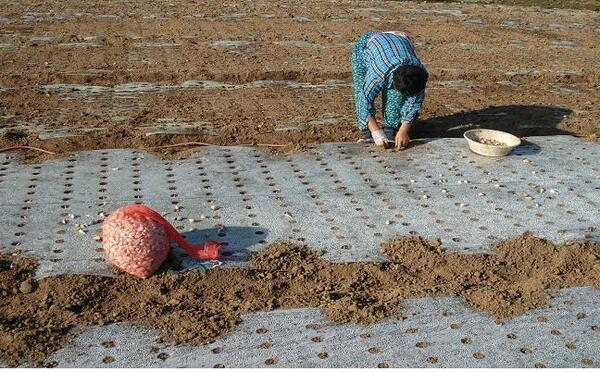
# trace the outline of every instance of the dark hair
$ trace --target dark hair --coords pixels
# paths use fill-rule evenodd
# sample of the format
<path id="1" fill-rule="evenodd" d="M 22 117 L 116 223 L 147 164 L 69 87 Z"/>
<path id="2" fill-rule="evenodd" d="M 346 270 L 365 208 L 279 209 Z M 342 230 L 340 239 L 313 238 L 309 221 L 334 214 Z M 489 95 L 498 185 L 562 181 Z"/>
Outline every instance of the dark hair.
<path id="1" fill-rule="evenodd" d="M 393 73 L 393 87 L 404 95 L 407 96 L 412 96 L 418 93 L 424 89 L 426 85 L 428 77 L 427 71 L 423 68 L 419 66 L 408 65 L 404 65 L 398 67 Z"/>

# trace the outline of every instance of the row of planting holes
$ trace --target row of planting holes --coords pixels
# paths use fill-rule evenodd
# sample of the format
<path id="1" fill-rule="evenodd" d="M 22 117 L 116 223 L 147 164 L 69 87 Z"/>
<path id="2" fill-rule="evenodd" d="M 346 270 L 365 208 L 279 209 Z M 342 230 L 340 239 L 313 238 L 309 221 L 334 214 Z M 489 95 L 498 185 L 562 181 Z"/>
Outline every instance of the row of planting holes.
<path id="1" fill-rule="evenodd" d="M 255 221 L 256 215 L 252 213 L 253 207 L 250 202 L 250 198 L 247 193 L 239 175 L 235 161 L 232 156 L 229 149 L 225 149 L 226 154 L 223 157 L 229 171 L 234 178 L 235 186 L 239 191 L 238 192 L 242 198 L 242 200 L 245 204 L 245 209 L 249 212 L 248 217 L 254 221 L 250 224 L 255 227 L 261 226 Z M 211 190 L 212 188 L 210 178 L 202 165 L 202 158 L 195 161 L 196 167 L 199 172 L 200 179 L 205 196 L 211 198 L 207 200 L 209 207 L 213 205 L 220 206 L 217 200 L 210 197 L 214 196 Z M 221 238 L 226 238 L 227 232 L 225 226 L 218 224 L 214 226 L 217 232 L 217 236 Z M 219 209 L 214 209 L 212 217 L 214 219 L 221 219 L 219 213 Z M 226 257 L 231 255 L 233 252 L 222 252 L 222 255 Z M 225 241 L 219 241 L 225 247 L 229 245 L 229 242 Z M 257 229 L 256 234 L 259 235 L 264 235 L 263 231 Z M 171 197 L 176 197 L 178 196 L 175 192 Z M 265 244 L 266 240 L 261 240 L 260 243 Z M 166 171 L 172 171 L 171 166 Z M 183 228 L 183 226 L 178 226 L 178 228 Z M 172 190 L 176 190 L 174 187 Z"/>
<path id="2" fill-rule="evenodd" d="M 342 160 L 348 164 L 353 170 L 357 172 L 360 177 L 369 190 L 373 192 L 375 198 L 379 200 L 393 213 L 395 218 L 400 219 L 405 218 L 401 213 L 397 211 L 397 208 L 388 196 L 386 196 L 386 192 L 381 190 L 376 182 L 372 179 L 369 176 L 361 167 L 357 165 L 352 156 L 348 155 L 347 154 L 344 146 L 338 146 L 339 152 L 342 157 Z M 378 163 L 383 166 L 385 170 L 397 180 L 400 179 L 387 163 L 382 159 L 380 159 L 378 154 L 374 151 L 370 150 L 371 157 Z M 410 223 L 402 220 L 401 225 L 405 227 L 409 227 Z M 379 237 L 383 235 L 379 232 L 375 232 L 373 236 Z M 366 226 L 374 229 L 375 226 L 371 223 Z M 417 234 L 417 231 L 410 231 L 409 234 Z M 406 189 L 410 193 L 414 193 L 414 190 Z M 395 221 L 389 219 L 389 223 L 393 224 Z M 435 211 L 431 211 L 430 214 L 435 215 Z M 427 205 L 423 203 L 422 207 L 427 207 Z M 409 157 L 407 161 L 413 161 Z"/>
<path id="3" fill-rule="evenodd" d="M 317 207 L 324 216 L 325 220 L 330 226 L 330 228 L 335 236 L 337 240 L 341 241 L 346 238 L 338 233 L 339 227 L 335 223 L 334 218 L 330 217 L 328 209 L 323 209 L 323 203 L 317 200 L 318 196 L 314 192 L 314 188 L 307 188 L 307 192 L 309 192 L 312 199 Z M 327 173 L 329 178 L 333 180 L 334 185 L 340 185 L 336 188 L 343 192 L 344 197 L 351 197 L 352 195 L 347 191 L 347 187 L 343 185 L 337 174 L 333 169 L 329 168 L 329 164 L 321 158 L 316 158 L 316 161 L 321 162 L 318 164 L 322 167 L 326 167 L 324 169 Z M 342 245 L 342 249 L 351 249 L 352 247 L 346 244 L 347 245 Z M 358 202 L 352 199 L 351 198 L 350 203 L 354 204 Z"/>
<path id="4" fill-rule="evenodd" d="M 516 198 L 517 201 L 523 203 L 528 201 L 527 197 L 517 197 L 517 193 L 513 190 L 507 190 L 506 192 L 510 195 Z M 540 207 L 541 205 L 537 203 L 530 202 L 525 208 L 533 211 L 534 207 Z M 536 193 L 537 193 L 541 186 L 531 183 L 526 184 Z M 544 193 L 544 200 L 553 200 L 555 197 Z M 555 225 L 555 222 L 547 219 L 544 224 L 551 225 Z M 544 214 L 539 212 L 534 215 L 539 219 L 543 218 Z M 570 215 L 575 215 L 576 213 L 570 209 L 565 212 Z M 561 203 L 557 203 L 556 208 L 563 208 L 566 206 Z M 489 199 L 485 201 L 489 204 L 495 204 L 494 200 Z M 587 220 L 578 217 L 577 222 L 587 222 Z M 575 197 L 579 199 L 585 198 L 581 194 L 576 194 Z M 513 217 L 505 213 L 504 218 L 509 219 Z M 497 178 L 492 178 L 490 182 L 499 182 Z M 495 207 L 495 211 L 502 211 L 502 207 Z M 520 177 L 520 181 L 526 181 L 527 177 Z M 521 227 L 520 223 L 514 223 L 514 227 Z M 506 188 L 506 186 L 498 184 L 498 188 Z M 574 188 L 568 188 L 567 192 L 573 192 Z M 545 173 L 545 169 L 539 169 L 538 172 Z M 564 181 L 558 181 L 557 184 L 564 185 Z M 511 167 L 507 165 L 503 165 L 504 168 L 511 169 Z M 551 174 L 548 178 L 555 179 L 556 177 Z M 517 174 L 517 172 L 512 169 L 511 174 Z M 592 201 L 587 201 L 588 204 L 595 205 Z M 476 166 L 474 167 L 481 170 L 482 166 Z M 481 171 L 485 174 L 489 174 L 489 171 Z M 588 184 L 592 181 L 583 181 Z M 573 172 L 572 168 L 567 171 Z M 468 163 L 472 163 L 475 161 L 471 161 Z"/>
<path id="5" fill-rule="evenodd" d="M 400 181 L 400 177 L 396 176 L 396 172 L 392 170 L 389 164 L 384 159 L 379 159 L 379 155 L 374 151 L 370 151 L 372 157 L 386 169 L 389 174 L 393 176 L 395 180 Z M 376 189 L 371 183 L 369 178 L 364 177 L 364 172 L 360 171 L 360 167 L 355 166 L 355 162 L 351 161 L 347 162 L 355 168 L 359 172 L 366 184 L 372 188 Z M 491 204 L 495 204 L 497 201 L 487 198 L 486 203 Z M 436 218 L 435 222 L 439 224 L 446 224 L 443 220 Z M 544 222 L 548 225 L 554 225 L 556 222 L 548 220 Z M 513 217 L 507 213 L 502 216 L 507 219 L 512 219 Z M 454 198 L 455 196 L 449 193 L 445 193 L 446 198 Z M 482 225 L 478 228 L 483 231 L 489 230 L 487 227 Z M 470 212 L 467 208 L 462 208 L 462 213 L 468 214 Z M 471 217 L 470 222 L 477 222 L 480 220 L 475 217 Z M 455 242 L 460 242 L 460 238 L 455 236 L 451 239 Z M 518 195 L 515 191 L 511 190 L 506 191 L 511 195 Z M 491 240 L 497 239 L 498 238 L 492 235 L 488 235 L 487 238 Z M 453 230 L 447 227 L 443 229 L 446 232 L 451 233 Z M 587 222 L 587 220 L 582 218 L 578 218 L 577 222 Z M 345 154 L 343 146 L 339 146 L 341 154 Z M 503 208 L 497 206 L 493 209 L 500 212 Z M 537 213 L 536 217 L 541 218 L 545 216 L 541 213 Z M 434 211 L 428 213 L 434 217 L 438 214 Z M 566 212 L 571 215 L 575 215 L 575 212 L 570 210 Z M 534 208 L 532 204 L 525 207 L 530 210 Z M 518 223 L 514 223 L 514 227 L 522 227 L 522 225 Z M 474 186 L 469 187 L 475 191 L 479 188 L 473 185 Z M 424 203 L 420 206 L 428 209 L 428 205 Z M 381 191 L 375 191 L 375 195 L 381 195 Z M 595 203 L 591 201 L 586 201 L 590 205 L 595 205 Z M 462 203 L 456 202 L 455 206 L 460 207 Z M 564 207 L 564 204 L 559 203 L 556 207 Z M 448 170 L 458 170 L 454 167 L 449 167 Z M 347 160 L 351 159 L 350 155 L 343 158 Z M 580 199 L 584 197 L 578 194 L 575 196 Z M 456 176 L 461 177 L 463 173 L 457 173 Z M 492 182 L 498 182 L 498 180 L 493 177 Z M 406 187 L 409 185 L 404 183 L 400 187 Z M 394 209 L 394 205 L 389 205 L 390 209 Z M 389 202 L 389 199 L 382 199 L 382 201 Z M 500 188 L 505 188 L 505 185 L 499 185 Z M 547 196 L 548 199 L 553 199 L 553 196 Z M 479 165 L 474 168 L 482 169 Z M 489 172 L 481 171 L 485 174 L 489 174 Z M 431 178 L 431 175 L 427 175 L 426 178 Z M 526 199 L 517 199 L 522 202 Z M 410 190 L 407 192 L 411 193 L 415 191 Z M 469 163 L 475 163 L 472 159 Z M 569 191 L 573 191 L 573 189 L 569 187 Z M 441 164 L 447 165 L 446 161 Z M 420 169 L 421 173 L 426 170 Z M 529 184 L 530 188 L 535 185 Z M 586 181 L 586 183 L 591 183 L 591 181 Z M 408 159 L 410 162 L 412 159 Z"/>
<path id="6" fill-rule="evenodd" d="M 514 332 L 510 332 L 505 335 L 508 342 L 514 345 L 514 350 L 520 354 L 532 356 L 532 366 L 539 367 L 546 367 L 546 364 L 535 360 L 534 350 L 527 345 L 519 342 L 519 334 Z M 483 352 L 471 348 L 475 340 L 469 335 L 465 335 L 460 338 L 458 342 L 473 351 L 472 356 L 475 360 L 485 360 L 486 356 Z M 261 349 L 270 349 L 274 346 L 271 339 L 268 335 L 269 330 L 264 327 L 260 327 L 255 331 L 260 337 L 264 337 L 264 341 L 257 346 Z M 372 333 L 361 333 L 359 337 L 369 343 L 369 347 L 365 346 L 365 351 L 371 354 L 380 354 L 381 348 L 377 346 L 371 346 L 373 337 Z M 426 365 L 431 364 L 436 365 L 440 359 L 434 355 L 424 355 L 422 360 Z M 431 344 L 424 339 L 415 343 L 414 347 L 425 352 Z M 311 334 L 308 335 L 313 343 L 318 344 L 324 341 L 323 336 Z M 323 360 L 330 359 L 331 355 L 322 349 L 316 354 L 319 359 Z M 306 330 L 317 331 L 323 327 L 318 324 L 310 323 L 305 326 Z M 279 359 L 275 355 L 265 360 L 265 365 L 276 365 Z M 589 357 L 583 357 L 580 362 L 582 366 L 588 366 L 593 365 L 593 360 Z M 462 323 L 450 323 L 449 328 L 454 331 L 460 332 L 463 325 Z M 404 329 L 404 333 L 409 334 L 417 334 L 420 329 L 413 327 Z M 573 342 L 565 342 L 564 347 L 571 351 L 576 349 L 577 345 Z M 558 337 L 562 336 L 562 331 L 553 329 L 549 331 L 550 336 Z M 585 319 L 586 313 L 577 313 L 573 318 L 575 321 Z M 223 347 L 218 346 L 210 350 L 214 354 L 219 354 L 223 352 Z M 536 322 L 543 324 L 548 322 L 548 318 L 544 316 L 539 316 Z M 453 316 L 453 312 L 444 309 L 441 314 L 445 317 Z M 382 361 L 376 366 L 380 368 L 385 368 L 390 367 L 386 361 Z M 594 324 L 591 328 L 593 332 L 600 332 L 600 326 Z M 575 303 L 569 300 L 564 302 L 566 306 L 571 306 Z M 213 367 L 226 367 L 222 364 L 218 364 Z M 413 313 L 412 317 L 419 314 Z"/>
<path id="7" fill-rule="evenodd" d="M 287 211 L 289 206 L 288 202 L 284 196 L 280 195 L 281 187 L 275 180 L 267 166 L 259 153 L 256 153 L 253 157 L 258 166 L 261 171 L 261 174 L 264 175 L 264 179 L 268 184 L 271 189 L 272 194 L 277 195 L 273 198 L 278 202 L 280 208 Z M 292 232 L 301 235 L 302 229 L 297 225 L 297 221 L 292 217 L 288 217 L 290 218 L 285 219 L 288 223 L 292 225 Z M 305 237 L 300 236 L 296 240 L 301 243 L 305 242 Z M 257 216 L 251 212 L 247 216 L 251 218 L 255 218 Z M 294 237 L 290 236 L 289 239 L 294 241 Z M 264 239 L 260 243 L 265 243 Z M 249 210 L 248 206 L 245 207 Z"/>
<path id="8" fill-rule="evenodd" d="M 378 185 L 358 166 L 356 166 L 356 162 L 351 160 L 352 156 L 344 156 L 343 159 L 357 171 L 367 186 L 371 189 L 378 198 L 386 193 L 378 189 Z M 380 159 L 378 154 L 374 151 L 370 151 L 372 158 L 376 160 L 376 162 L 382 165 L 385 171 L 391 175 L 395 181 L 402 181 L 402 180 L 384 159 Z M 434 218 L 436 223 L 445 226 L 443 230 L 448 233 L 454 232 L 453 230 L 447 226 L 446 222 L 438 217 L 438 213 L 431 209 L 428 213 Z M 388 197 L 379 199 L 386 204 L 389 210 L 396 210 L 397 208 Z M 398 185 L 410 194 L 416 193 L 413 189 L 408 188 L 409 184 L 403 183 Z M 403 218 L 402 213 L 397 213 L 393 216 L 396 218 Z M 419 205 L 423 208 L 430 208 L 426 202 Z M 410 226 L 410 222 L 401 222 L 402 225 L 406 227 Z M 460 238 L 456 237 L 451 239 L 456 242 L 460 242 Z M 451 194 L 446 194 L 446 197 L 450 198 L 454 198 L 455 196 Z M 345 153 L 342 146 L 340 146 L 341 150 L 340 152 L 343 156 Z M 413 235 L 418 233 L 415 231 L 409 231 L 409 233 Z M 420 172 L 425 172 L 425 169 L 418 168 Z M 410 157 L 406 160 L 409 162 L 413 161 Z M 433 177 L 427 174 L 426 178 L 431 178 Z"/>
<path id="9" fill-rule="evenodd" d="M 403 181 L 396 173 L 388 162 L 384 159 L 379 159 L 379 156 L 375 152 L 371 152 L 373 158 L 377 160 L 390 175 L 397 181 Z M 447 222 L 443 220 L 435 210 L 429 210 L 428 214 L 435 218 L 435 223 L 441 226 L 443 231 L 450 234 L 455 232 L 454 230 L 448 226 Z M 471 211 L 466 207 L 467 203 L 455 202 L 454 205 L 461 208 L 461 212 L 468 215 Z M 449 199 L 453 199 L 457 197 L 442 187 L 442 190 L 446 190 L 444 196 Z M 414 193 L 415 191 L 408 188 L 409 184 L 403 183 L 398 186 L 405 188 L 410 193 Z M 437 181 L 433 181 L 433 185 L 442 185 L 445 183 L 442 177 Z M 456 235 L 450 239 L 456 243 L 461 242 L 462 238 Z M 447 170 L 451 171 L 459 171 L 455 166 L 449 166 Z M 480 220 L 476 217 L 471 217 L 468 219 L 472 222 L 477 222 Z M 429 208 L 429 204 L 424 202 L 419 205 L 423 208 Z M 479 228 L 482 232 L 488 230 L 486 226 L 481 225 Z M 498 238 L 492 235 L 488 235 L 486 239 L 494 240 Z M 426 173 L 425 169 L 418 167 L 416 168 L 422 173 Z M 487 204 L 494 204 L 495 200 L 487 200 Z M 471 186 L 469 187 L 475 191 L 478 189 L 477 186 Z M 448 166 L 448 162 L 442 161 L 441 165 Z M 455 177 L 462 177 L 462 173 L 456 173 Z M 429 179 L 434 178 L 430 175 L 426 175 L 425 178 Z M 504 218 L 513 218 L 509 215 L 505 215 Z M 496 210 L 500 211 L 502 208 L 497 207 Z M 412 162 L 411 157 L 407 161 Z M 411 235 L 417 232 L 411 231 Z M 470 163 L 475 163 L 471 159 Z M 463 156 L 464 159 L 467 156 Z"/>
<path id="10" fill-rule="evenodd" d="M 27 187 L 26 196 L 23 201 L 24 205 L 21 209 L 20 221 L 17 225 L 17 231 L 15 231 L 13 240 L 10 245 L 15 249 L 16 249 L 22 245 L 25 238 L 27 220 L 29 220 L 31 207 L 36 191 L 36 183 L 41 172 L 41 166 L 35 166 L 32 173 L 32 177 L 29 179 L 30 183 Z M 5 176 L 4 172 L 8 170 L 8 166 L 12 164 L 10 160 L 7 160 L 2 163 L 0 170 L 1 175 Z"/>
<path id="11" fill-rule="evenodd" d="M 108 178 L 109 168 L 108 159 L 109 152 L 101 152 L 99 176 L 98 187 L 98 198 L 96 206 L 100 209 L 97 214 L 104 213 L 105 215 L 109 214 L 103 209 L 107 203 L 107 195 L 106 195 L 108 184 Z M 103 253 L 103 249 L 100 242 L 98 242 L 95 251 L 101 254 Z M 104 260 L 103 256 L 96 258 L 96 262 L 103 262 Z M 96 230 L 96 234 L 100 234 L 100 229 Z"/>
<path id="12" fill-rule="evenodd" d="M 516 198 L 517 201 L 523 203 L 527 203 L 529 199 L 524 196 L 522 197 L 517 197 L 517 193 L 513 190 L 507 190 L 506 192 L 510 195 Z M 529 210 L 533 210 L 536 207 L 541 207 L 541 204 L 531 201 L 524 207 Z M 532 183 L 528 183 L 527 186 L 533 190 L 532 193 L 538 193 L 540 186 Z M 544 200 L 553 200 L 555 196 L 544 194 Z M 545 215 L 539 212 L 534 214 L 537 219 L 542 219 Z M 547 220 L 543 222 L 548 225 L 555 225 L 555 221 Z M 555 205 L 556 208 L 563 208 L 566 206 L 560 202 Z M 573 216 L 577 214 L 571 210 L 567 210 L 566 213 Z M 578 199 L 584 199 L 583 195 L 577 194 L 574 196 Z M 494 200 L 489 199 L 485 202 L 489 204 L 495 204 Z M 577 222 L 587 222 L 587 220 L 583 218 L 578 218 Z M 513 217 L 505 213 L 504 218 L 509 219 Z M 518 223 L 514 223 L 514 227 L 521 227 L 522 225 Z M 497 178 L 492 178 L 491 182 L 499 182 Z M 567 188 L 567 192 L 573 192 L 574 188 Z M 502 207 L 496 207 L 495 211 L 502 211 Z M 527 181 L 526 177 L 520 177 L 521 181 Z M 556 182 L 561 185 L 565 185 L 563 181 Z M 587 201 L 588 204 L 595 205 L 592 201 Z M 506 185 L 499 185 L 500 188 L 506 188 Z M 591 181 L 586 181 L 583 183 L 591 183 Z M 555 178 L 552 174 L 549 178 Z M 512 170 L 513 175 L 517 173 Z M 539 172 L 546 172 L 543 169 Z M 481 167 L 477 166 L 475 167 L 481 169 Z M 504 167 L 508 167 L 505 164 Z"/>
<path id="13" fill-rule="evenodd" d="M 528 183 L 528 186 L 537 192 L 540 187 L 532 183 Z M 479 170 L 484 174 L 489 175 L 490 171 L 484 171 L 481 166 L 475 166 L 475 168 Z M 507 193 L 514 197 L 518 194 L 512 190 L 507 190 Z M 520 202 L 526 202 L 527 198 L 517 198 L 516 200 Z M 550 195 L 545 195 L 545 199 L 551 200 L 555 198 Z M 587 220 L 578 217 L 577 222 L 587 222 Z M 544 221 L 548 225 L 555 225 L 554 221 Z M 579 199 L 584 199 L 583 195 L 577 194 L 574 196 Z M 486 202 L 493 205 L 496 201 L 488 199 Z M 530 204 L 525 207 L 530 210 L 534 209 L 533 205 Z M 536 217 L 541 218 L 545 216 L 541 213 L 536 213 Z M 571 215 L 575 215 L 575 212 L 569 210 L 565 212 Z M 508 165 L 503 165 L 501 166 L 507 169 L 512 169 L 512 167 Z M 556 206 L 561 209 L 564 205 L 559 202 Z M 497 178 L 492 178 L 490 182 L 499 182 Z M 537 172 L 543 173 L 547 172 L 543 169 L 538 169 Z M 594 206 L 594 202 L 588 200 L 587 204 Z M 496 206 L 495 211 L 502 211 L 502 208 Z M 526 181 L 527 177 L 520 177 L 520 181 Z M 515 170 L 511 170 L 511 174 L 519 174 Z M 548 177 L 553 180 L 556 178 L 553 174 Z M 564 181 L 558 181 L 557 184 L 564 185 Z M 513 216 L 508 215 L 504 215 L 505 218 L 509 219 Z M 574 188 L 568 188 L 568 192 L 573 192 Z M 589 184 L 592 182 L 586 179 L 585 184 Z M 474 159 L 469 161 L 470 164 L 475 163 Z M 518 227 L 521 225 L 516 222 L 514 225 Z M 500 188 L 504 188 L 507 186 L 499 185 Z M 569 172 L 573 172 L 573 169 L 568 169 Z M 476 185 L 472 189 L 477 190 Z M 462 176 L 462 174 L 457 174 L 457 176 Z M 594 168 L 592 169 L 596 170 L 598 169 Z M 579 178 L 582 175 L 578 175 Z"/>
<path id="14" fill-rule="evenodd" d="M 349 202 L 355 205 L 354 210 L 359 213 L 359 217 L 365 221 L 365 226 L 370 229 L 374 231 L 373 234 L 376 237 L 381 237 L 382 235 L 381 230 L 377 227 L 380 226 L 370 219 L 372 218 L 366 214 L 361 206 L 356 206 L 359 204 L 357 200 L 353 198 L 346 185 L 339 186 L 340 191 L 342 191 L 344 196 L 350 198 Z M 337 175 L 330 167 L 324 169 L 330 173 L 330 177 L 336 176 L 334 183 L 341 183 Z M 321 159 L 322 163 L 320 164 L 327 166 L 328 164 Z M 344 247 L 352 248 L 349 245 Z"/>
<path id="15" fill-rule="evenodd" d="M 343 241 L 347 238 L 338 232 L 339 228 L 335 223 L 335 219 L 329 216 L 329 210 L 323 208 L 323 203 L 318 200 L 318 196 L 315 192 L 314 188 L 310 187 L 310 182 L 305 180 L 305 175 L 298 167 L 298 166 L 289 159 L 290 164 L 295 174 L 303 185 L 308 186 L 306 189 L 318 210 L 328 224 L 334 235 L 338 241 Z M 354 199 L 352 193 L 348 192 L 348 187 L 339 179 L 338 175 L 333 169 L 329 167 L 329 163 L 319 156 L 318 155 L 315 159 L 324 170 L 329 178 L 333 183 L 332 188 L 341 191 L 343 196 L 349 199 L 349 204 L 357 205 L 358 201 Z M 363 208 L 355 205 L 354 210 L 358 213 L 360 218 L 364 220 L 367 226 L 372 229 L 376 227 L 371 221 L 369 216 L 363 212 Z M 340 247 L 345 250 L 349 250 L 353 248 L 351 244 L 344 244 Z M 380 232 L 375 232 L 375 236 L 380 236 Z"/>
<path id="16" fill-rule="evenodd" d="M 324 214 L 327 212 L 321 209 L 323 203 L 318 200 L 318 196 L 314 193 L 314 189 L 311 187 L 311 183 L 306 179 L 306 175 L 299 167 L 291 158 L 287 158 L 286 161 L 290 167 L 294 176 L 295 176 L 303 187 L 306 187 L 306 191 L 309 195 L 312 201 L 320 212 L 320 213 Z M 330 227 L 335 233 L 336 227 L 332 225 L 332 219 L 326 218 L 326 220 L 330 225 Z M 298 233 L 302 232 L 299 227 L 292 230 L 293 232 Z M 296 239 L 303 242 L 306 238 L 301 237 Z M 290 222 L 297 223 L 293 218 Z M 336 237 L 340 240 L 340 235 Z"/>
<path id="17" fill-rule="evenodd" d="M 73 177 L 76 159 L 74 155 L 70 155 L 67 160 L 66 170 L 63 174 L 63 196 L 61 199 L 60 211 L 61 209 L 60 218 L 61 220 L 69 218 L 70 212 L 71 193 L 73 192 Z M 60 222 L 58 222 L 60 227 L 54 232 L 58 235 L 54 242 L 57 246 L 51 252 L 59 256 L 63 251 L 60 246 L 66 241 L 62 237 L 67 233 L 66 229 L 66 225 L 64 225 Z M 57 256 L 50 259 L 51 262 L 58 262 L 63 260 Z"/>
<path id="18" fill-rule="evenodd" d="M 141 174 L 140 163 L 141 158 L 136 150 L 132 152 L 133 157 L 131 158 L 132 164 L 132 181 L 134 194 L 133 196 L 135 204 L 141 204 L 143 197 L 143 186 L 141 182 L 141 177 L 140 172 Z"/>
<path id="19" fill-rule="evenodd" d="M 226 166 L 230 173 L 234 178 L 235 185 L 245 205 L 245 210 L 250 211 L 252 207 L 249 202 L 250 202 L 250 198 L 246 195 L 247 191 L 245 190 L 243 185 L 239 176 L 239 172 L 236 165 L 234 159 L 230 153 L 230 149 L 225 149 L 225 153 L 223 156 Z M 220 238 L 226 238 L 227 234 L 226 229 L 221 230 L 223 231 L 217 231 L 217 235 Z M 225 257 L 231 256 L 232 252 L 225 251 L 221 254 Z M 229 245 L 229 242 L 225 241 L 219 242 L 225 247 Z M 251 226 L 259 226 L 258 222 L 253 221 Z"/>
<path id="20" fill-rule="evenodd" d="M 5 171 L 6 173 L 8 170 L 8 166 L 12 163 L 6 157 L 5 160 L 1 163 L 0 168 L 0 183 L 2 183 L 4 182 L 4 178 L 6 175 Z"/>
<path id="21" fill-rule="evenodd" d="M 176 183 L 175 175 L 173 171 L 172 161 L 164 161 L 163 164 L 166 175 L 167 190 L 168 190 L 170 200 L 171 208 L 177 212 L 179 211 L 181 207 L 180 205 L 179 196 Z M 174 227 L 178 230 L 182 230 L 184 227 L 175 223 L 179 221 L 179 213 L 176 213 L 176 218 L 173 222 Z"/>
<path id="22" fill-rule="evenodd" d="M 171 161 L 164 161 L 163 164 L 166 175 L 167 189 L 169 194 L 170 202 L 172 209 L 176 212 L 174 217 L 172 223 L 176 230 L 180 232 L 186 227 L 178 223 L 184 219 L 179 212 L 182 208 L 180 204 L 180 196 L 177 188 L 173 164 Z M 182 252 L 179 254 L 183 257 L 188 257 L 188 254 L 186 252 Z M 210 185 L 206 185 L 208 191 L 210 189 Z M 182 236 L 185 240 L 186 235 L 182 233 Z M 197 169 L 201 169 L 201 166 L 197 166 Z M 210 195 L 210 191 L 206 192 Z"/>
<path id="23" fill-rule="evenodd" d="M 257 228 L 261 226 L 256 219 L 257 215 L 253 212 L 254 207 L 251 202 L 251 199 L 241 178 L 235 159 L 231 154 L 231 149 L 224 149 L 225 153 L 223 156 L 224 162 L 233 178 L 234 185 L 244 204 L 244 209 L 246 212 L 248 217 L 252 222 L 250 223 L 252 227 Z M 226 237 L 227 231 L 226 229 L 219 232 L 216 234 L 221 237 Z M 263 230 L 256 230 L 255 235 L 264 235 Z M 267 242 L 264 238 L 259 241 L 260 244 L 266 244 Z M 228 256 L 232 254 L 231 252 L 225 252 L 223 256 Z"/>

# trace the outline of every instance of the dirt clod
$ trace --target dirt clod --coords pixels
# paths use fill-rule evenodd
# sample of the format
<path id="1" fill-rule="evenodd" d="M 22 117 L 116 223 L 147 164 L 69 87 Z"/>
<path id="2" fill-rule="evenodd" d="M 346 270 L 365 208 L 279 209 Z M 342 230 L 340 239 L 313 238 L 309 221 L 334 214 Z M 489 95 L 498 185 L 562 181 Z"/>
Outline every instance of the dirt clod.
<path id="1" fill-rule="evenodd" d="M 31 280 L 27 280 L 20 283 L 19 287 L 19 291 L 24 294 L 28 294 L 34 291 L 34 285 L 32 281 Z"/>

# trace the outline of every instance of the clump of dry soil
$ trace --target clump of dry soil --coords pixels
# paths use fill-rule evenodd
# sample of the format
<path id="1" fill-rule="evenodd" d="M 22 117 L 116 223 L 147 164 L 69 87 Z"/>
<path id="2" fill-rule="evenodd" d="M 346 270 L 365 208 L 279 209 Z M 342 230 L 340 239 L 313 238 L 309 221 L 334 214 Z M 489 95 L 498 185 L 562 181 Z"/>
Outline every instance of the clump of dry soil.
<path id="1" fill-rule="evenodd" d="M 35 262 L 20 256 L 0 256 L 0 356 L 10 367 L 25 362 L 40 365 L 46 357 L 73 338 L 74 327 L 126 322 L 159 329 L 163 342 L 204 344 L 231 331 L 240 321 L 241 314 L 285 308 L 321 307 L 331 322 L 372 323 L 391 316 L 401 317 L 401 303 L 403 299 L 436 296 L 461 296 L 471 306 L 501 320 L 547 304 L 549 290 L 573 286 L 591 286 L 600 288 L 600 243 L 579 242 L 558 246 L 530 235 L 523 235 L 496 245 L 494 255 L 464 255 L 446 252 L 435 241 L 427 242 L 418 237 L 403 237 L 381 245 L 381 252 L 389 262 L 332 263 L 322 259 L 320 254 L 306 247 L 275 243 L 251 259 L 252 268 L 212 269 L 204 275 L 197 271 L 176 274 L 163 272 L 143 281 L 126 275 L 115 277 L 65 275 L 34 280 Z"/>

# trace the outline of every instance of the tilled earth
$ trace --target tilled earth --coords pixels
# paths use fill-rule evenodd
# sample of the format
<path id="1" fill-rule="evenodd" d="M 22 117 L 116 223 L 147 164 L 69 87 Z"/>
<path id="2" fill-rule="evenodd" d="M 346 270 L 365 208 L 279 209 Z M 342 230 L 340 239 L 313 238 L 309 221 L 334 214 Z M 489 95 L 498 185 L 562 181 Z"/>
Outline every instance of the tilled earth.
<path id="1" fill-rule="evenodd" d="M 600 34 L 600 13 L 586 10 L 553 10 L 477 4 L 435 4 L 404 2 L 318 1 L 242 2 L 126 2 L 23 1 L 3 4 L 0 16 L 0 146 L 37 145 L 58 154 L 85 149 L 168 146 L 184 142 L 205 142 L 222 145 L 245 144 L 277 144 L 293 150 L 323 142 L 357 140 L 350 81 L 349 57 L 353 42 L 366 30 L 409 30 L 414 36 L 418 53 L 430 72 L 426 101 L 412 137 L 457 137 L 472 127 L 503 129 L 520 136 L 570 133 L 594 141 L 600 136 L 600 70 L 597 38 Z M 324 261 L 309 248 L 275 244 L 253 259 L 253 269 L 214 270 L 201 277 L 196 271 L 180 275 L 161 273 L 142 285 L 128 277 L 60 276 L 34 280 L 35 262 L 0 256 L 1 287 L 0 358 L 12 366 L 26 361 L 38 363 L 73 337 L 72 327 L 127 321 L 158 328 L 166 341 L 202 344 L 233 329 L 243 313 L 293 307 L 323 307 L 332 321 L 370 323 L 391 316 L 403 316 L 397 311 L 403 299 L 441 295 L 462 296 L 472 306 L 501 320 L 547 304 L 547 290 L 582 285 L 598 287 L 598 245 L 577 242 L 561 248 L 528 235 L 499 244 L 495 256 L 463 256 L 445 253 L 437 244 L 416 239 L 395 241 L 381 247 L 389 262 L 337 264 Z M 198 281 L 223 289 L 223 296 L 205 296 L 197 287 Z M 188 314 L 184 326 L 170 329 L 165 318 Z M 221 310 L 224 296 L 231 307 Z M 146 307 L 140 312 L 140 297 Z M 102 295 L 106 303 L 94 300 Z"/>
<path id="2" fill-rule="evenodd" d="M 412 137 L 457 137 L 471 127 L 501 128 L 521 136 L 569 133 L 594 139 L 600 132 L 598 118 L 600 97 L 597 38 L 600 32 L 600 15 L 593 11 L 510 7 L 497 5 L 343 1 L 327 2 L 226 3 L 210 1 L 200 4 L 178 1 L 164 3 L 132 2 L 49 2 L 16 2 L 5 4 L 0 15 L 0 129 L 4 134 L 3 145 L 34 144 L 60 153 L 80 149 L 124 147 L 139 147 L 195 140 L 219 144 L 273 143 L 300 146 L 333 141 L 352 141 L 357 139 L 350 82 L 349 57 L 353 41 L 363 32 L 374 29 L 409 30 L 414 34 L 417 52 L 431 74 L 426 100 Z M 115 125 L 125 133 L 123 142 L 107 135 Z M 46 138 L 76 134 L 82 135 L 69 140 L 39 141 Z M 186 137 L 172 137 L 174 132 Z"/>

